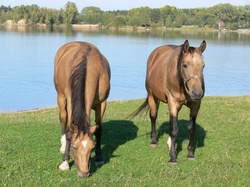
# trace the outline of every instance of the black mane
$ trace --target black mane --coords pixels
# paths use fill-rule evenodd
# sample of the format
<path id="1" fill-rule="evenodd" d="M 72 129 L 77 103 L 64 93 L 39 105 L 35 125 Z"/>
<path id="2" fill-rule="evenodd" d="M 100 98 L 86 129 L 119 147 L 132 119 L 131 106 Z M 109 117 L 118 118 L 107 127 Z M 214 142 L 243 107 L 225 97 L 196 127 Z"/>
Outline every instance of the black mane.
<path id="1" fill-rule="evenodd" d="M 73 72 L 70 79 L 71 89 L 71 94 L 72 114 L 72 124 L 78 127 L 78 134 L 80 134 L 81 130 L 84 134 L 86 133 L 90 135 L 90 122 L 86 114 L 85 103 L 85 86 L 86 78 L 87 60 L 90 49 L 89 49 L 87 53 L 88 54 L 85 54 L 82 60 L 73 70 Z"/>

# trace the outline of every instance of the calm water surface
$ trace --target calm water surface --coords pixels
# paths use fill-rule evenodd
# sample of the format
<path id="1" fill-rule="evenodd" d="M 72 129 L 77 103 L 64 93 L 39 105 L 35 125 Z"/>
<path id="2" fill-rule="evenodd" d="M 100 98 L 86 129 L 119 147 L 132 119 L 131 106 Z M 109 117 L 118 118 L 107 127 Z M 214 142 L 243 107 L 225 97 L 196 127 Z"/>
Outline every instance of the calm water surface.
<path id="1" fill-rule="evenodd" d="M 36 108 L 56 106 L 56 94 L 53 83 L 53 62 L 55 54 L 61 45 L 73 41 L 86 41 L 95 44 L 106 57 L 110 63 L 112 73 L 111 84 L 111 91 L 109 100 L 120 100 L 146 98 L 146 93 L 144 85 L 147 58 L 152 50 L 161 45 L 170 44 L 175 44 L 179 45 L 189 38 L 190 45 L 198 47 L 203 40 L 207 40 L 207 48 L 203 54 L 206 66 L 204 71 L 207 96 L 213 96 L 218 95 L 223 96 L 227 95 L 231 96 L 250 95 L 250 63 L 249 59 L 250 45 L 250 35 L 245 34 L 208 32 L 209 33 L 195 32 L 166 31 L 162 32 L 132 32 L 128 33 L 113 31 L 81 31 L 77 32 L 67 31 L 59 31 L 34 30 L 28 29 L 23 31 L 0 29 L 1 53 L 0 64 L 0 111 L 5 112 L 32 109 Z"/>

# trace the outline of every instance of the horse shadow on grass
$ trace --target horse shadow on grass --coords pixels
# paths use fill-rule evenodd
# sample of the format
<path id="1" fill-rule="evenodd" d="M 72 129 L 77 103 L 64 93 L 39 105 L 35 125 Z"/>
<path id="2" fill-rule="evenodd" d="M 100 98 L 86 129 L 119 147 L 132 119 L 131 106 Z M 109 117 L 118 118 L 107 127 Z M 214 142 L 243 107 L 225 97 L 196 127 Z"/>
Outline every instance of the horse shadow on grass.
<path id="1" fill-rule="evenodd" d="M 188 127 L 189 121 L 185 120 L 178 120 L 178 134 L 176 140 L 176 146 L 177 156 L 183 149 L 183 147 L 182 146 L 184 141 L 189 141 L 189 135 L 187 125 Z M 204 147 L 204 143 L 206 136 L 206 132 L 200 125 L 196 123 L 196 129 L 194 139 L 194 153 L 197 148 Z M 165 122 L 161 124 L 158 130 L 157 139 L 157 140 L 162 137 L 165 133 L 169 134 L 169 129 L 170 125 L 169 122 Z M 166 141 L 167 143 L 167 138 Z M 187 146 L 186 149 L 187 151 Z"/>
<path id="2" fill-rule="evenodd" d="M 120 146 L 136 138 L 137 136 L 138 128 L 132 121 L 126 120 L 112 120 L 102 124 L 103 131 L 101 143 L 102 143 L 102 156 L 104 161 L 104 165 L 108 163 L 112 158 L 121 156 L 123 155 L 117 155 L 115 154 L 115 150 Z M 102 165 L 95 165 L 94 161 L 94 157 L 92 155 L 91 162 L 91 168 L 90 173 L 92 174 L 96 172 Z"/>

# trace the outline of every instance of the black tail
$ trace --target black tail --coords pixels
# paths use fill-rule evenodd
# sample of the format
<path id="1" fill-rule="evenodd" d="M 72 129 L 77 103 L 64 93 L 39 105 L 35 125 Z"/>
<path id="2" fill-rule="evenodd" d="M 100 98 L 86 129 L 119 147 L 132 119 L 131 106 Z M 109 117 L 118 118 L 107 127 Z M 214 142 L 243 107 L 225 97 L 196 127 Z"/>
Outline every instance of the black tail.
<path id="1" fill-rule="evenodd" d="M 148 99 L 146 99 L 140 107 L 127 117 L 129 119 L 131 119 L 137 116 L 138 115 L 147 108 L 147 111 L 149 109 L 148 106 Z"/>
<path id="2" fill-rule="evenodd" d="M 79 63 L 73 70 L 70 81 L 71 85 L 71 94 L 72 114 L 72 123 L 76 126 L 78 127 L 78 132 L 79 134 L 82 130 L 85 133 L 90 134 L 89 128 L 90 126 L 90 122 L 88 116 L 86 115 L 85 102 L 85 89 L 86 77 L 87 59 L 87 55 L 84 55 L 83 61 Z"/>

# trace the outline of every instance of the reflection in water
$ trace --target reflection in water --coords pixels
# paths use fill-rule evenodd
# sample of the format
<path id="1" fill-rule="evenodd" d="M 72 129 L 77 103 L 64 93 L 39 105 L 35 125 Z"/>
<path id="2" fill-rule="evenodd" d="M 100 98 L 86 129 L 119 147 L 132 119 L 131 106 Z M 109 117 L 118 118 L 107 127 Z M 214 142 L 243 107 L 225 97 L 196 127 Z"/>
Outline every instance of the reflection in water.
<path id="1" fill-rule="evenodd" d="M 89 42 L 95 44 L 110 62 L 112 74 L 111 83 L 111 91 L 109 100 L 118 100 L 142 98 L 146 97 L 145 83 L 146 62 L 148 57 L 152 50 L 161 45 L 170 44 L 180 45 L 188 38 L 192 46 L 199 46 L 202 40 L 207 40 L 207 48 L 203 54 L 206 65 L 204 70 L 206 89 L 206 95 L 239 95 L 250 94 L 250 89 L 249 85 L 250 79 L 250 62 L 249 64 L 250 35 L 241 33 L 219 32 L 204 32 L 191 29 L 183 31 L 177 30 L 178 31 L 156 29 L 152 30 L 137 30 L 133 28 L 125 29 L 112 29 L 114 30 L 102 29 L 98 30 L 94 29 L 82 30 L 74 31 L 70 28 L 46 28 L 28 27 L 20 32 L 18 28 L 6 29 L 0 26 L 0 38 L 3 48 L 1 48 L 0 73 L 0 111 L 12 111 L 45 107 L 56 106 L 56 95 L 53 83 L 53 60 L 56 52 L 60 46 L 68 42 L 80 40 Z"/>

